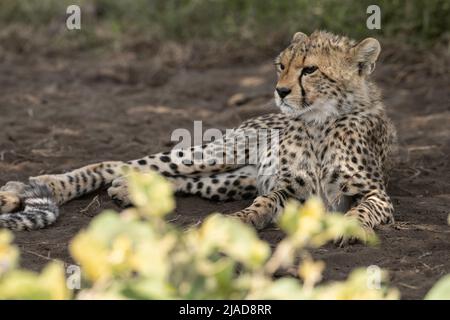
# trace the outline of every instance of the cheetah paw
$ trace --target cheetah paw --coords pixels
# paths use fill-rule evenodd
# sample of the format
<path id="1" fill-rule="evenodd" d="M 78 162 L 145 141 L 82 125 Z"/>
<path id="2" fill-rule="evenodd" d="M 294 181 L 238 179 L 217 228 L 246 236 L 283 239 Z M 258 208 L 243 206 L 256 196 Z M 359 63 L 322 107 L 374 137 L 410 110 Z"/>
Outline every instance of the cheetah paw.
<path id="1" fill-rule="evenodd" d="M 127 207 L 131 205 L 131 201 L 129 197 L 128 185 L 128 181 L 125 177 L 121 177 L 114 180 L 113 180 L 111 188 L 110 186 L 107 191 L 112 200 L 120 207 Z"/>
<path id="2" fill-rule="evenodd" d="M 0 188 L 0 214 L 13 212 L 18 210 L 22 204 L 21 195 L 25 189 L 26 185 L 20 182 L 15 181 L 11 181 L 7 183 L 7 184 Z"/>
<path id="3" fill-rule="evenodd" d="M 236 212 L 230 215 L 232 217 L 236 218 L 245 223 L 253 226 L 256 230 L 260 230 L 264 228 L 268 223 L 264 217 L 255 212 L 247 210 L 244 209 L 244 210 Z"/>

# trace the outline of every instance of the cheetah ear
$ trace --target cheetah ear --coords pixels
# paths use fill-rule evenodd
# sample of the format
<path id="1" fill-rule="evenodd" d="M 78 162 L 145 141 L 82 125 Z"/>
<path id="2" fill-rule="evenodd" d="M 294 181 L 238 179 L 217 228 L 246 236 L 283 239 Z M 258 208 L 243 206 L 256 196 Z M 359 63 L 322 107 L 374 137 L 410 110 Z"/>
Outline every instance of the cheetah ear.
<path id="1" fill-rule="evenodd" d="M 381 49 L 380 43 L 376 39 L 372 38 L 366 38 L 360 42 L 352 48 L 352 52 L 357 64 L 358 70 L 360 75 L 367 75 L 371 74 L 374 70 L 376 61 L 380 53 Z"/>
<path id="2" fill-rule="evenodd" d="M 304 41 L 309 38 L 308 37 L 306 34 L 305 34 L 301 32 L 296 32 L 292 38 L 291 43 L 303 42 Z"/>

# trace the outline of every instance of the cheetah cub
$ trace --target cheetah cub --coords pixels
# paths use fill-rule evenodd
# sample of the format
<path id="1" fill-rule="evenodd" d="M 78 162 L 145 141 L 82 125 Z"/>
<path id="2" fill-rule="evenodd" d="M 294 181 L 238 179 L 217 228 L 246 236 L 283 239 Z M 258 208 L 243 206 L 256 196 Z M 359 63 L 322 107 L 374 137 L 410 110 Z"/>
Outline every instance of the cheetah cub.
<path id="1" fill-rule="evenodd" d="M 27 185 L 12 181 L 0 189 L 0 227 L 16 230 L 28 230 L 46 227 L 55 221 L 59 214 L 58 205 L 107 185 L 109 195 L 118 203 L 125 206 L 130 204 L 126 179 L 123 175 L 123 167 L 130 167 L 142 171 L 156 170 L 174 182 L 175 190 L 219 201 L 255 198 L 251 206 L 232 214 L 260 229 L 277 219 L 286 201 L 291 197 L 301 202 L 313 195 L 320 196 L 329 210 L 338 210 L 357 218 L 370 234 L 377 225 L 393 221 L 393 205 L 386 191 L 386 171 L 389 156 L 394 145 L 395 131 L 387 116 L 377 88 L 369 79 L 380 52 L 380 43 L 371 37 L 357 43 L 351 39 L 318 30 L 309 36 L 299 32 L 294 35 L 290 44 L 275 60 L 278 80 L 274 94 L 276 103 L 282 113 L 269 114 L 245 121 L 237 128 L 226 133 L 223 138 L 205 145 L 159 153 L 128 162 L 103 162 L 87 166 L 67 173 L 32 177 Z M 248 143 L 238 144 L 239 151 L 228 144 L 252 131 L 270 131 L 267 147 L 251 148 Z M 197 154 L 209 156 L 202 161 L 195 161 Z M 340 239 L 342 245 L 354 239 Z M 257 161 L 248 161 L 256 155 Z"/>

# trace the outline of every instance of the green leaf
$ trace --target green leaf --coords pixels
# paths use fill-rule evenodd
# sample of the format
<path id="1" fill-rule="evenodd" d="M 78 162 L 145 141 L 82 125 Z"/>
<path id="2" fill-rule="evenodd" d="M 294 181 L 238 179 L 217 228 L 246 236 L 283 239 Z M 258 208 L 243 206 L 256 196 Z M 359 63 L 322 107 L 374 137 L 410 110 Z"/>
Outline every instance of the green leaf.
<path id="1" fill-rule="evenodd" d="M 63 264 L 54 262 L 45 267 L 43 271 L 40 275 L 29 271 L 15 270 L 10 272 L 0 280 L 0 299 L 66 299 L 70 298 L 70 293 L 66 286 Z"/>
<path id="2" fill-rule="evenodd" d="M 17 264 L 18 260 L 19 253 L 17 248 L 12 245 L 13 237 L 12 233 L 7 230 L 2 230 L 0 233 L 0 276 L 10 270 L 14 269 Z"/>
<path id="3" fill-rule="evenodd" d="M 439 280 L 432 288 L 427 294 L 425 297 L 425 300 L 450 300 L 450 273 Z"/>
<path id="4" fill-rule="evenodd" d="M 175 207 L 175 202 L 173 196 L 173 187 L 167 180 L 155 172 L 151 172 L 143 174 L 139 174 L 134 172 L 131 172 L 129 180 L 129 186 L 130 196 L 134 205 L 139 208 L 143 216 L 152 217 L 161 217 L 173 211 Z"/>
<path id="5" fill-rule="evenodd" d="M 270 253 L 270 249 L 267 243 L 259 239 L 254 229 L 235 218 L 227 217 L 219 214 L 215 214 L 208 217 L 204 222 L 199 231 L 201 237 L 200 241 L 207 243 L 211 250 L 216 248 L 250 268 L 256 268 L 261 266 L 267 259 Z"/>

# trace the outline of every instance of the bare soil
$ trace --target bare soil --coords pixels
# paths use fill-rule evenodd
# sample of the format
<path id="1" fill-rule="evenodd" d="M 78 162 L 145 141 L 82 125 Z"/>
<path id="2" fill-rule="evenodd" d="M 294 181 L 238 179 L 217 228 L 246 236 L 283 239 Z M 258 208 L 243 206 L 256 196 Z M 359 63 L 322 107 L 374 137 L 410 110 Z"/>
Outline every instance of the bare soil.
<path id="1" fill-rule="evenodd" d="M 276 110 L 271 99 L 275 77 L 271 61 L 232 61 L 225 63 L 218 57 L 211 63 L 170 63 L 179 52 L 170 49 L 167 54 L 151 55 L 144 58 L 132 53 L 85 54 L 0 55 L 0 186 L 11 180 L 25 180 L 30 176 L 48 173 L 59 173 L 91 163 L 107 160 L 127 160 L 170 149 L 174 142 L 170 141 L 171 132 L 177 128 L 193 129 L 193 120 L 202 120 L 204 129 L 213 127 L 222 129 L 238 125 L 244 119 Z M 352 268 L 373 265 L 389 270 L 391 284 L 400 290 L 403 299 L 421 299 L 439 278 L 450 272 L 450 228 L 446 222 L 450 210 L 450 172 L 449 167 L 450 141 L 449 81 L 444 74 L 431 74 L 426 65 L 411 66 L 407 61 L 400 60 L 380 63 L 374 77 L 383 90 L 388 111 L 397 126 L 400 140 L 401 158 L 390 177 L 389 192 L 394 201 L 396 224 L 379 228 L 380 245 L 374 248 L 359 244 L 339 249 L 330 244 L 313 251 L 315 258 L 326 261 L 325 281 L 345 279 Z M 40 270 L 51 258 L 73 263 L 68 251 L 69 240 L 105 208 L 118 209 L 103 190 L 64 205 L 59 220 L 48 229 L 30 232 L 17 232 L 15 241 L 22 251 L 21 265 L 27 269 Z M 227 213 L 246 207 L 250 201 L 216 203 L 190 196 L 177 198 L 177 208 L 172 217 L 179 224 L 186 225 L 200 222 L 208 213 L 216 211 Z M 261 231 L 260 236 L 274 245 L 284 236 L 276 227 Z"/>

